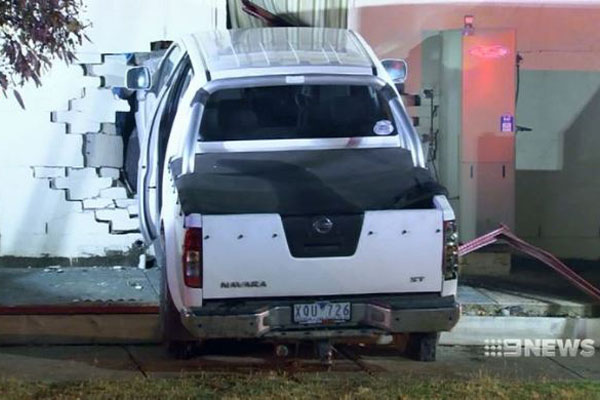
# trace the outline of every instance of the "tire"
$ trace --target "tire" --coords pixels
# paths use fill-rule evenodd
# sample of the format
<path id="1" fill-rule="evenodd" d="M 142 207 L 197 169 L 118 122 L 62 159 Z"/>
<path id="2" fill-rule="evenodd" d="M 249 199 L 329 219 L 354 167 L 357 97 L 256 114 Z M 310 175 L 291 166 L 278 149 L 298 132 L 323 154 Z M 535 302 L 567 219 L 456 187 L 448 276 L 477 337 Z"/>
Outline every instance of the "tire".
<path id="1" fill-rule="evenodd" d="M 181 322 L 180 314 L 175 306 L 168 288 L 166 273 L 166 261 L 163 250 L 157 256 L 157 265 L 161 270 L 160 299 L 160 331 L 162 341 L 169 355 L 174 358 L 179 359 L 187 359 L 191 358 L 196 354 L 199 347 L 199 340 L 193 337 Z M 163 232 L 161 232 L 161 239 L 163 244 L 165 243 Z"/>
<path id="2" fill-rule="evenodd" d="M 408 357 L 417 361 L 428 362 L 432 362 L 436 360 L 437 345 L 439 338 L 439 334 L 434 332 L 435 333 L 411 333 L 408 340 L 406 349 Z"/>

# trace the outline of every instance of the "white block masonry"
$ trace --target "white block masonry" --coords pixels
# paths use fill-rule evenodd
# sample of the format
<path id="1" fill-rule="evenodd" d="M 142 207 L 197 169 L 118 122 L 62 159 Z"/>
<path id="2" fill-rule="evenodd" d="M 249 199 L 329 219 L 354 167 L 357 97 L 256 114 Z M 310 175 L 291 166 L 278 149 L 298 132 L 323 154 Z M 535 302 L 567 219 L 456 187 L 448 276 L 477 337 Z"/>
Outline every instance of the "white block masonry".
<path id="1" fill-rule="evenodd" d="M 69 168 L 68 173 L 66 177 L 55 178 L 53 181 L 53 188 L 58 189 L 64 189 L 66 192 L 66 200 L 82 200 L 87 198 L 91 198 L 99 196 L 101 190 L 112 187 L 113 179 L 109 177 L 105 178 L 99 176 L 95 168 Z"/>
<path id="2" fill-rule="evenodd" d="M 115 207 L 115 204 L 113 200 L 108 198 L 91 198 L 89 199 L 84 199 L 83 202 L 83 209 L 86 210 L 96 209 L 113 208 Z"/>
<path id="3" fill-rule="evenodd" d="M 129 198 L 126 189 L 122 187 L 111 187 L 113 188 L 104 189 L 100 191 L 100 197 L 104 198 L 113 199 L 125 199 Z"/>
<path id="4" fill-rule="evenodd" d="M 118 179 L 120 175 L 120 171 L 119 168 L 104 167 L 100 167 L 102 168 L 99 168 L 99 173 L 101 177 L 109 177 L 114 179 Z"/>
<path id="5" fill-rule="evenodd" d="M 85 137 L 85 156 L 86 166 L 97 167 L 106 167 L 121 168 L 123 165 L 123 152 L 124 148 L 123 144 L 123 140 L 121 136 L 102 134 L 87 134 Z"/>
<path id="6" fill-rule="evenodd" d="M 33 174 L 34 178 L 54 178 L 65 177 L 67 168 L 62 167 L 33 167 Z"/>
<path id="7" fill-rule="evenodd" d="M 79 257 L 96 256 L 127 252 L 139 238 L 136 201 L 120 180 L 123 163 L 123 140 L 117 134 L 115 113 L 130 111 L 127 102 L 114 97 L 111 88 L 120 84 L 127 67 L 122 53 L 149 51 L 151 41 L 170 40 L 192 31 L 225 28 L 225 0 L 193 0 L 85 0 L 84 18 L 92 24 L 86 32 L 92 41 L 84 43 L 77 53 L 77 64 L 68 66 L 58 60 L 43 78 L 41 88 L 30 84 L 20 90 L 27 107 L 23 111 L 12 98 L 0 100 L 0 256 L 38 257 L 43 256 Z"/>
<path id="8" fill-rule="evenodd" d="M 110 227 L 111 232 L 115 233 L 130 232 L 134 232 L 138 230 L 139 224 L 137 218 L 131 218 L 127 209 L 103 209 L 95 211 L 96 219 L 100 221 L 108 222 Z"/>

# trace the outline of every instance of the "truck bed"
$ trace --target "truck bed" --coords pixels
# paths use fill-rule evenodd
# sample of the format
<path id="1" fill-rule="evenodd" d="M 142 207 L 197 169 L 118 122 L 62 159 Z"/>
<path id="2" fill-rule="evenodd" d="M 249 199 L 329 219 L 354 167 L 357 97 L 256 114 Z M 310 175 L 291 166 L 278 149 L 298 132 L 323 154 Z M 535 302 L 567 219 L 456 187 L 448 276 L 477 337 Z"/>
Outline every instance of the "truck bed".
<path id="1" fill-rule="evenodd" d="M 195 158 L 195 173 L 180 176 L 181 160 L 175 160 L 171 166 L 184 214 L 221 214 L 275 213 L 280 215 L 355 214 L 369 211 L 432 207 L 431 199 L 438 194 L 445 194 L 445 189 L 434 181 L 427 170 L 414 167 L 410 152 L 401 148 L 375 148 L 369 149 L 315 150 L 258 152 L 229 152 L 197 154 Z"/>

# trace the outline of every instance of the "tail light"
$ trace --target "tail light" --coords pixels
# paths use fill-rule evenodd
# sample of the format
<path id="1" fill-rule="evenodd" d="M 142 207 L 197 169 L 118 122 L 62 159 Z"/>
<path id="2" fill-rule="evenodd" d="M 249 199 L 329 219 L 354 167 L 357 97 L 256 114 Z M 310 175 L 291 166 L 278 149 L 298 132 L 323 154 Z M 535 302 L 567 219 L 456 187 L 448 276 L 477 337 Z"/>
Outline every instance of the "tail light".
<path id="1" fill-rule="evenodd" d="M 458 235 L 456 223 L 453 219 L 449 221 L 444 221 L 444 253 L 443 271 L 444 279 L 448 280 L 451 279 L 455 279 L 458 275 L 458 265 L 459 261 L 458 256 Z"/>
<path id="2" fill-rule="evenodd" d="M 202 274 L 203 270 L 202 253 L 202 228 L 188 228 L 185 233 L 182 259 L 184 279 L 185 285 L 189 287 L 198 288 L 202 288 Z"/>

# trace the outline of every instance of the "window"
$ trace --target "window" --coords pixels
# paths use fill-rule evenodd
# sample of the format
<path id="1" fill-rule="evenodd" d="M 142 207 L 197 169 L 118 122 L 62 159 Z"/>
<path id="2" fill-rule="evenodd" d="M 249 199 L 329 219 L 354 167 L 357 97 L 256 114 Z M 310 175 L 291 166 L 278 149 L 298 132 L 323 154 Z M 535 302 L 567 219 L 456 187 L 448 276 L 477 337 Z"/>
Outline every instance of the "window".
<path id="1" fill-rule="evenodd" d="M 194 75 L 193 71 L 191 67 L 187 67 L 183 72 L 183 75 L 181 79 L 181 86 L 179 90 L 178 91 L 178 96 L 176 100 L 179 103 L 184 95 L 186 91 L 189 86 Z"/>
<path id="2" fill-rule="evenodd" d="M 289 85 L 226 89 L 213 93 L 209 98 L 202 117 L 199 138 L 203 141 L 313 138 L 358 137 L 381 135 L 395 135 L 397 130 L 387 101 L 378 90 L 368 86 L 352 85 Z"/>
<path id="3" fill-rule="evenodd" d="M 161 118 L 158 133 L 157 149 L 158 159 L 158 172 L 159 174 L 158 185 L 162 184 L 163 169 L 168 141 L 170 136 L 174 121 L 180 102 L 194 75 L 188 56 L 186 56 L 179 66 L 175 74 L 172 85 L 169 89 L 165 103 L 161 112 Z M 159 193 L 159 205 L 162 205 L 162 198 Z"/>
<path id="4" fill-rule="evenodd" d="M 181 50 L 178 46 L 174 46 L 167 54 L 161 63 L 156 75 L 157 80 L 155 85 L 155 89 L 157 94 L 161 91 L 165 84 L 167 83 L 168 79 L 173 72 L 182 54 Z"/>
<path id="5" fill-rule="evenodd" d="M 174 119 L 177 112 L 180 101 L 189 85 L 194 74 L 188 57 L 187 55 L 175 73 L 175 77 L 167 95 L 165 106 L 162 110 L 159 131 L 159 154 L 163 154 L 166 149 L 167 142 L 170 135 Z"/>

